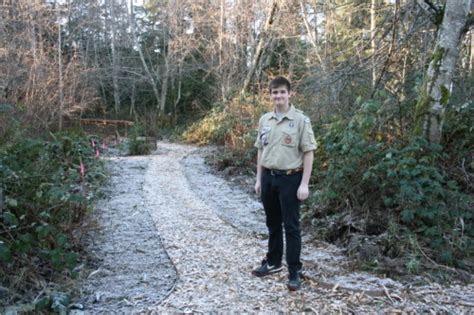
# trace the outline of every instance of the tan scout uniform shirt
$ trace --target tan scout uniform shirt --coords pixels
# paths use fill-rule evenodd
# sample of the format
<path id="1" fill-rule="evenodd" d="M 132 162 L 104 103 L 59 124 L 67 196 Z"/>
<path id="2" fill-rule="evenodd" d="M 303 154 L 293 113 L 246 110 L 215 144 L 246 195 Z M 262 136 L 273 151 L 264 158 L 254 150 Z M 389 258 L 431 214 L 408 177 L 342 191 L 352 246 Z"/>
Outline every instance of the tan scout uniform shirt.
<path id="1" fill-rule="evenodd" d="M 308 117 L 304 115 L 302 111 L 298 110 L 292 105 L 290 105 L 289 111 L 283 115 L 279 122 L 274 111 L 265 114 L 259 119 L 258 135 L 254 146 L 262 150 L 261 163 L 263 167 L 271 169 L 285 170 L 298 168 L 303 166 L 303 153 L 309 151 L 315 150 L 317 147 L 310 121 Z"/>

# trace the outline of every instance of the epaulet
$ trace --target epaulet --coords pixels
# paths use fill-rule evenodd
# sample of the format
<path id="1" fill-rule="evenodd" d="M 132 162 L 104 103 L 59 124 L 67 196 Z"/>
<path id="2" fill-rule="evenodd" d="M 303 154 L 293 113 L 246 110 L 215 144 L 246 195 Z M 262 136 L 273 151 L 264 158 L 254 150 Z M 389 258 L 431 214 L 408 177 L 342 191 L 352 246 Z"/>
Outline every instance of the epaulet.
<path id="1" fill-rule="evenodd" d="M 308 117 L 304 112 L 304 111 L 297 109 L 295 111 L 299 116 L 300 114 L 302 118 L 305 119 Z"/>
<path id="2" fill-rule="evenodd" d="M 295 112 L 302 116 L 303 116 L 304 119 L 308 117 L 307 116 L 304 112 L 304 111 L 297 109 L 296 108 Z"/>
<path id="3" fill-rule="evenodd" d="M 301 114 L 305 123 L 310 123 L 310 119 L 304 112 L 304 111 L 296 109 L 296 112 L 299 114 Z"/>

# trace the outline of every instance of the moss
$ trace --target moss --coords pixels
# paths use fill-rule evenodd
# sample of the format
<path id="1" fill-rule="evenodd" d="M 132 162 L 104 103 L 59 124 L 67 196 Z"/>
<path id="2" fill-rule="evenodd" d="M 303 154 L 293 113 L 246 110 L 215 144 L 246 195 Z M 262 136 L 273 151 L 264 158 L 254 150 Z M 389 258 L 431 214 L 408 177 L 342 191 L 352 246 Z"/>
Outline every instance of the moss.
<path id="1" fill-rule="evenodd" d="M 433 99 L 427 92 L 427 81 L 425 81 L 420 90 L 421 92 L 420 97 L 415 107 L 415 130 L 414 128 L 415 135 L 420 135 L 422 134 L 423 126 L 423 120 L 426 115 L 428 112 Z"/>
<path id="2" fill-rule="evenodd" d="M 421 135 L 423 128 L 423 122 L 430 109 L 430 106 L 434 100 L 430 95 L 429 95 L 431 91 L 427 91 L 428 80 L 425 81 L 420 89 L 420 97 L 415 107 L 415 127 L 414 131 L 416 135 Z M 433 63 L 434 70 L 434 74 L 430 81 L 435 82 L 437 77 L 439 73 L 439 69 L 440 65 L 445 53 L 445 48 L 439 46 L 435 51 L 432 56 L 431 62 Z M 446 87 L 442 86 L 441 91 L 442 96 L 441 99 L 441 104 L 446 105 L 449 100 L 450 95 L 449 91 Z"/>
<path id="3" fill-rule="evenodd" d="M 427 96 L 420 98 L 416 105 L 415 123 L 416 125 L 415 130 L 415 134 L 420 135 L 421 135 L 423 127 L 423 119 L 425 118 L 429 111 L 430 105 L 433 100 L 431 96 Z"/>
<path id="4" fill-rule="evenodd" d="M 437 68 L 436 70 L 438 70 L 439 66 L 439 63 L 442 59 L 444 55 L 445 51 L 446 50 L 442 47 L 438 47 L 434 53 L 433 54 L 432 60 Z"/>
<path id="5" fill-rule="evenodd" d="M 448 104 L 450 96 L 450 92 L 449 92 L 448 88 L 447 88 L 443 85 L 441 85 L 441 95 L 440 104 L 446 106 Z"/>
<path id="6" fill-rule="evenodd" d="M 443 7 L 438 10 L 437 11 L 434 17 L 434 24 L 439 28 L 441 25 L 443 21 L 445 10 L 445 5 L 443 5 Z"/>
<path id="7" fill-rule="evenodd" d="M 426 90 L 427 82 L 425 82 L 422 86 L 421 90 L 421 94 L 415 108 L 415 119 L 419 119 L 419 117 L 427 113 L 431 102 L 434 101 L 432 97 L 428 95 Z"/>

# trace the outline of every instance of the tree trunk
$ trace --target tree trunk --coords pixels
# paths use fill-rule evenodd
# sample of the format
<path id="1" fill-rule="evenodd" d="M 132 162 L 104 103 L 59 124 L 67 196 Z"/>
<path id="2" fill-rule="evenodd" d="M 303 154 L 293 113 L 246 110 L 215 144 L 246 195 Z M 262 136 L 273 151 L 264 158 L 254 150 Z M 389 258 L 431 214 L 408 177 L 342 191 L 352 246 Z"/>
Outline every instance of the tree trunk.
<path id="1" fill-rule="evenodd" d="M 313 13 L 314 25 L 316 26 L 310 26 L 307 16 L 308 14 L 306 9 L 306 5 L 303 0 L 300 0 L 300 7 L 302 12 L 302 16 L 308 37 L 308 38 L 310 42 L 313 47 L 313 50 L 321 66 L 323 71 L 326 72 L 325 64 L 324 63 L 322 59 L 319 51 L 318 40 L 317 35 L 318 37 L 317 28 L 317 19 L 318 17 L 316 13 Z M 315 5 L 314 10 L 314 12 L 317 12 L 317 8 Z"/>
<path id="2" fill-rule="evenodd" d="M 136 116 L 135 114 L 135 110 L 136 92 L 136 81 L 134 80 L 132 80 L 132 91 L 130 99 L 130 109 L 129 116 L 132 117 Z"/>
<path id="3" fill-rule="evenodd" d="M 236 47 L 238 51 L 237 56 L 238 54 L 238 59 L 236 62 L 236 66 L 239 70 L 236 72 L 240 72 L 240 69 L 245 69 L 247 65 L 247 50 L 249 38 L 248 39 L 249 33 L 249 24 L 247 15 L 241 14 L 238 15 L 237 27 L 237 31 L 238 41 Z M 248 1 L 244 0 L 238 0 L 238 10 L 245 13 L 249 6 Z M 239 80 L 243 79 L 239 73 Z"/>
<path id="4" fill-rule="evenodd" d="M 181 67 L 182 66 L 178 65 L 178 84 L 177 95 L 176 100 L 175 100 L 173 109 L 174 111 L 174 121 L 175 125 L 177 121 L 177 110 L 179 103 L 181 99 L 181 89 L 182 85 L 181 72 Z"/>
<path id="5" fill-rule="evenodd" d="M 162 83 L 161 89 L 161 93 L 159 109 L 159 115 L 163 117 L 165 113 L 165 109 L 167 93 L 168 88 L 169 72 L 169 61 L 168 59 L 169 57 L 167 52 L 164 52 L 164 58 L 165 66 Z"/>
<path id="6" fill-rule="evenodd" d="M 39 63 L 38 55 L 37 42 L 37 36 L 35 19 L 35 15 L 34 11 L 32 7 L 29 7 L 30 11 L 32 12 L 30 16 L 31 22 L 31 48 L 33 56 L 33 64 L 30 70 L 29 78 L 30 83 L 27 91 L 26 92 L 26 100 L 30 100 L 34 98 L 34 93 L 36 82 L 37 71 L 37 67 Z"/>
<path id="7" fill-rule="evenodd" d="M 63 121 L 64 101 L 64 92 L 63 73 L 62 52 L 62 33 L 61 35 L 62 30 L 60 22 L 59 6 L 58 8 L 58 61 L 59 83 L 59 100 L 60 104 L 59 109 L 59 130 L 61 131 L 63 127 Z"/>
<path id="8" fill-rule="evenodd" d="M 97 38 L 93 37 L 94 59 L 95 70 L 99 73 L 98 79 L 100 84 L 103 101 L 104 100 L 106 99 L 106 94 L 104 85 L 103 80 L 103 72 L 100 67 L 97 51 L 97 44 L 96 39 Z"/>
<path id="9" fill-rule="evenodd" d="M 115 44 L 116 36 L 114 6 L 114 0 L 108 0 L 112 2 L 110 2 L 110 14 L 111 24 L 110 22 L 111 30 L 111 40 L 112 64 L 112 75 L 114 95 L 114 108 L 116 115 L 120 108 L 120 101 L 118 81 L 118 61 Z"/>
<path id="10" fill-rule="evenodd" d="M 3 189 L 4 188 L 0 187 L 0 213 L 3 213 L 4 202 L 3 193 Z"/>
<path id="11" fill-rule="evenodd" d="M 226 101 L 226 84 L 227 78 L 225 74 L 225 67 L 223 59 L 223 53 L 224 55 L 223 48 L 224 35 L 225 15 L 225 0 L 221 0 L 220 7 L 220 15 L 219 38 L 219 65 L 218 67 L 221 79 L 220 81 L 221 89 L 221 98 L 223 103 L 227 102 Z"/>
<path id="12" fill-rule="evenodd" d="M 372 88 L 375 89 L 376 84 L 377 80 L 376 65 L 376 43 L 375 39 L 376 29 L 376 1 L 378 0 L 371 0 L 370 15 L 370 31 L 371 45 L 372 59 L 371 57 L 372 63 Z"/>
<path id="13" fill-rule="evenodd" d="M 151 84 L 157 104 L 160 104 L 160 96 L 157 87 L 156 81 L 147 64 L 142 50 L 141 47 L 138 42 L 137 35 L 136 37 L 135 25 L 134 21 L 135 19 L 134 15 L 133 0 L 130 0 L 130 7 L 129 22 L 133 40 L 134 45 L 137 49 L 138 50 L 141 62 Z"/>
<path id="14" fill-rule="evenodd" d="M 474 31 L 471 31 L 469 43 L 470 43 L 469 51 L 469 66 L 468 68 L 470 73 L 473 72 L 474 68 Z"/>
<path id="15" fill-rule="evenodd" d="M 248 90 L 249 86 L 258 66 L 265 47 L 270 39 L 269 36 L 272 26 L 277 7 L 277 0 L 272 1 L 268 16 L 265 24 L 260 34 L 259 35 L 259 39 L 255 53 L 244 83 L 243 87 L 240 94 L 244 94 Z"/>
<path id="16" fill-rule="evenodd" d="M 416 107 L 416 115 L 417 123 L 415 132 L 422 135 L 434 143 L 440 143 L 442 132 L 443 121 L 445 110 L 450 98 L 452 85 L 452 80 L 456 65 L 463 36 L 467 30 L 467 24 L 472 0 L 448 0 L 446 4 L 443 20 L 438 34 L 434 53 L 427 72 L 425 82 L 422 88 L 421 95 Z"/>

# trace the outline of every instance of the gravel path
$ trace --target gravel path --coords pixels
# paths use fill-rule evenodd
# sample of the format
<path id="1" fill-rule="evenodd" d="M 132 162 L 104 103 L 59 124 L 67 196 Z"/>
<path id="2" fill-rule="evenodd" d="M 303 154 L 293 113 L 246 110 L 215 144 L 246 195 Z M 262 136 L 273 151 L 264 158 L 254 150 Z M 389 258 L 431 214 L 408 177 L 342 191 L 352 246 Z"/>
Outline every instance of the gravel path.
<path id="1" fill-rule="evenodd" d="M 138 157 L 118 157 L 106 158 L 106 166 L 111 178 L 107 189 L 110 191 L 107 198 L 99 201 L 96 205 L 93 213 L 94 219 L 88 224 L 93 224 L 94 228 L 89 228 L 85 238 L 86 249 L 92 257 L 91 262 L 81 268 L 80 298 L 75 302 L 84 306 L 87 313 L 91 314 L 117 312 L 128 313 L 147 307 L 166 297 L 174 284 L 176 277 L 176 272 L 160 241 L 159 236 L 144 203 L 143 185 L 145 173 L 152 156 L 140 156 Z M 73 311 L 72 313 L 81 314 L 83 311 Z"/>
<path id="2" fill-rule="evenodd" d="M 130 210 L 121 210 L 120 202 L 114 206 L 114 197 L 104 204 L 106 209 L 116 209 L 100 220 L 109 226 L 108 233 L 113 232 L 119 234 L 116 245 L 109 248 L 122 254 L 129 253 L 124 259 L 124 266 L 112 271 L 110 275 L 101 276 L 99 272 L 89 278 L 98 277 L 97 282 L 86 286 L 90 292 L 103 290 L 116 279 L 120 281 L 108 289 L 121 292 L 122 296 L 114 296 L 111 301 L 122 303 L 114 308 L 111 303 L 103 305 L 113 312 L 124 310 L 135 313 L 204 312 L 308 312 L 379 313 L 407 311 L 418 312 L 438 311 L 456 313 L 472 312 L 474 307 L 474 285 L 455 285 L 443 287 L 436 284 L 413 288 L 390 279 L 385 279 L 361 272 L 352 272 L 347 268 L 348 262 L 339 249 L 326 243 L 310 241 L 308 234 L 303 236 L 304 242 L 302 257 L 307 277 L 303 284 L 303 289 L 291 294 L 286 288 L 286 271 L 263 279 L 251 277 L 251 271 L 265 254 L 266 241 L 263 211 L 255 198 L 211 173 L 204 163 L 201 149 L 191 146 L 159 142 L 157 151 L 152 156 L 136 158 L 120 158 L 118 162 L 116 185 L 122 187 L 117 194 Z M 116 254 L 108 263 L 106 254 L 102 268 L 109 269 L 119 262 Z M 146 172 L 129 170 L 132 159 L 143 168 L 146 163 Z M 101 248 L 100 243 L 111 241 L 110 237 L 97 239 L 98 253 Z M 144 181 L 142 191 L 133 190 L 139 181 Z M 176 282 L 173 287 L 173 265 L 177 271 Z M 149 249 L 144 249 L 143 240 L 150 240 Z M 145 273 L 148 283 L 141 282 L 139 277 Z M 171 259 L 171 263 L 163 252 L 162 244 Z M 127 172 L 134 172 L 133 176 L 126 178 Z M 139 294 L 133 297 L 135 288 Z M 139 199 L 138 208 L 133 206 Z M 136 225 L 130 225 L 136 219 Z M 120 229 L 123 224 L 129 225 Z"/>

